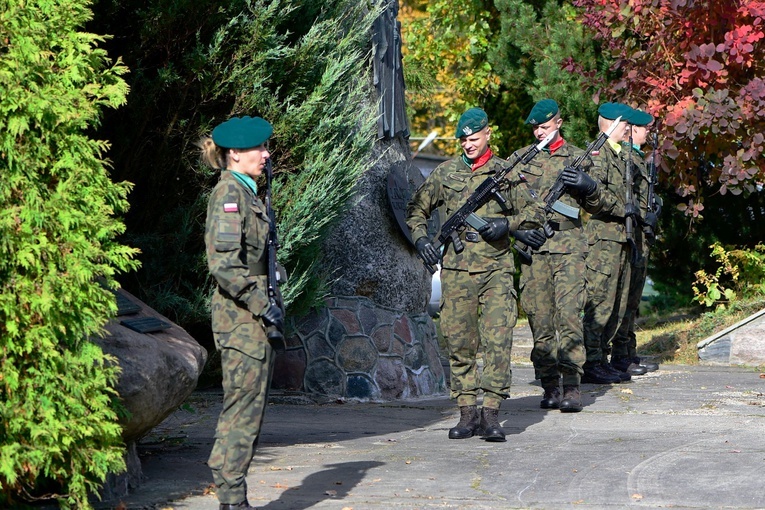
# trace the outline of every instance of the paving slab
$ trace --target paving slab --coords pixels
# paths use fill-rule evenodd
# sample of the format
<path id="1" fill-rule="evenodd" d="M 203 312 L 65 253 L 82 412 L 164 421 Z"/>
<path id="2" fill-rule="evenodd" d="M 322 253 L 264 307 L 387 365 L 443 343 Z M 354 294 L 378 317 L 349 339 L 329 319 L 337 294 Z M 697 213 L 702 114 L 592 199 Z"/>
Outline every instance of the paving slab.
<path id="1" fill-rule="evenodd" d="M 663 365 L 659 371 L 636 377 L 629 383 L 613 385 L 583 385 L 584 411 L 571 414 L 538 408 L 542 392 L 529 365 L 514 367 L 512 397 L 501 404 L 500 421 L 508 435 L 505 443 L 488 443 L 477 437 L 463 440 L 448 440 L 446 431 L 458 421 L 458 408 L 447 396 L 396 402 L 335 402 L 324 404 L 291 404 L 286 395 L 275 395 L 267 410 L 262 438 L 248 477 L 250 504 L 262 509 L 513 509 L 710 508 L 765 509 L 762 474 L 765 463 L 765 374 L 741 367 Z M 146 478 L 138 490 L 118 504 L 127 509 L 218 509 L 217 499 L 211 491 L 211 475 L 205 463 L 211 447 L 222 395 L 221 391 L 196 391 L 187 403 L 140 442 L 139 449 Z"/>

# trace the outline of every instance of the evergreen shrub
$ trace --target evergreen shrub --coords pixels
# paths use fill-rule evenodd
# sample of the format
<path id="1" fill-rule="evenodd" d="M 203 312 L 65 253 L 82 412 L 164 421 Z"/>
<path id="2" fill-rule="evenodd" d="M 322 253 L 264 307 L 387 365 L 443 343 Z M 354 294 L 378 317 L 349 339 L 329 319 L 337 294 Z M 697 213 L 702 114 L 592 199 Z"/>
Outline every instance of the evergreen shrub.
<path id="1" fill-rule="evenodd" d="M 126 71 L 120 62 L 113 63 L 99 46 L 104 38 L 81 30 L 91 16 L 90 2 L 83 0 L 33 0 L 25 2 L 3 2 L 0 16 L 0 222 L 0 508 L 18 507 L 25 501 L 53 499 L 63 508 L 89 508 L 88 495 L 98 489 L 108 473 L 124 470 L 122 434 L 113 405 L 118 366 L 88 339 L 99 334 L 116 309 L 114 296 L 107 288 L 116 286 L 114 274 L 136 268 L 135 251 L 114 241 L 125 227 L 116 216 L 127 208 L 128 183 L 111 183 L 104 156 L 109 144 L 89 137 L 89 130 L 98 125 L 101 109 L 116 107 L 126 101 L 127 87 L 120 75 Z"/>

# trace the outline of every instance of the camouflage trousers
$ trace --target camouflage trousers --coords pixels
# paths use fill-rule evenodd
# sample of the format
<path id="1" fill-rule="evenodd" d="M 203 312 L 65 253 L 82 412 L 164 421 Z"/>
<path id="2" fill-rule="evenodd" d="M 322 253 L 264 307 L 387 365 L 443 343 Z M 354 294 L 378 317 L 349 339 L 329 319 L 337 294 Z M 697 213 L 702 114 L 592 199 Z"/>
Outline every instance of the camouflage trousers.
<path id="1" fill-rule="evenodd" d="M 610 345 L 616 333 L 619 322 L 626 309 L 628 285 L 630 274 L 629 254 L 630 250 L 629 244 L 608 240 L 599 240 L 590 247 L 586 262 L 586 290 L 587 296 L 584 319 L 584 338 L 587 363 L 598 363 L 607 361 L 607 356 L 610 351 Z"/>
<path id="2" fill-rule="evenodd" d="M 647 276 L 647 260 L 642 254 L 637 263 L 631 267 L 627 302 L 625 312 L 618 327 L 617 332 L 613 340 L 613 349 L 612 356 L 617 357 L 637 357 L 637 341 L 635 331 L 635 321 L 637 317 L 643 290 Z"/>
<path id="3" fill-rule="evenodd" d="M 534 343 L 531 356 L 537 379 L 558 379 L 562 374 L 562 384 L 567 385 L 579 385 L 585 358 L 583 339 L 583 314 L 585 299 L 585 281 L 582 276 L 585 272 L 585 252 L 564 254 L 535 253 L 530 265 L 522 266 L 520 303 L 527 315 L 532 332 Z"/>
<path id="4" fill-rule="evenodd" d="M 498 409 L 502 400 L 508 397 L 512 378 L 511 367 L 512 330 L 517 320 L 516 294 L 513 283 L 514 276 L 511 268 L 478 273 L 453 270 L 443 270 L 441 276 L 441 329 L 449 350 L 451 377 L 451 397 L 456 399 L 459 406 L 475 405 L 479 389 L 484 392 L 483 407 Z M 484 364 L 482 375 L 478 372 L 477 359 L 478 347 L 482 348 Z"/>
<path id="5" fill-rule="evenodd" d="M 215 340 L 221 355 L 223 382 L 223 406 L 217 425 L 214 444 L 208 462 L 217 491 L 220 504 L 237 504 L 247 499 L 246 476 L 257 444 L 268 399 L 268 393 L 275 352 L 267 341 L 257 340 L 258 335 L 262 336 L 260 323 L 246 323 L 238 325 L 231 333 L 215 333 Z M 258 343 L 248 350 L 249 355 L 229 346 L 248 341 Z"/>

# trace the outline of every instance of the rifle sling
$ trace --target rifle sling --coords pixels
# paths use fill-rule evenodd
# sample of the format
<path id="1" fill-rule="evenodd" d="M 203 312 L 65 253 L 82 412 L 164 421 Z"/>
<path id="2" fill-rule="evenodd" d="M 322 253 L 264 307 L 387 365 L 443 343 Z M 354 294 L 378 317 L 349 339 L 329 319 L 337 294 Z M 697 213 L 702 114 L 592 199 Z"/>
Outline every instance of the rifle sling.
<path id="1" fill-rule="evenodd" d="M 262 259 L 254 262 L 249 262 L 248 264 L 250 275 L 255 276 L 264 276 L 268 274 L 268 269 L 266 259 Z"/>
<path id="2" fill-rule="evenodd" d="M 550 220 L 548 223 L 554 231 L 564 231 L 576 228 L 582 228 L 582 223 L 580 219 L 575 220 L 570 220 L 556 221 Z"/>

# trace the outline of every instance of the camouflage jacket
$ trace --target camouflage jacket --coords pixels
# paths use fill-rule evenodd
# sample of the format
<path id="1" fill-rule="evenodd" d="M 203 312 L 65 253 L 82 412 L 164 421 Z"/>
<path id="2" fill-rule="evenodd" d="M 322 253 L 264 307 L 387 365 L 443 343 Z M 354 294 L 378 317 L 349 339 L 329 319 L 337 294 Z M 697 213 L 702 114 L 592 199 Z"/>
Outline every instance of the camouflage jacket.
<path id="1" fill-rule="evenodd" d="M 648 201 L 649 178 L 647 163 L 642 152 L 633 151 L 632 158 L 633 164 L 634 198 L 635 202 L 639 207 L 641 217 L 644 219 L 649 209 Z M 646 237 L 643 233 L 642 226 L 639 222 L 635 229 L 635 240 L 642 253 L 646 253 L 649 247 Z"/>
<path id="2" fill-rule="evenodd" d="M 540 199 L 544 200 L 562 170 L 584 152 L 580 149 L 570 144 L 566 143 L 551 154 L 549 150 L 544 150 L 535 156 L 528 165 L 516 167 L 517 173 L 521 179 Z M 570 253 L 587 251 L 587 244 L 582 225 L 581 214 L 578 219 L 571 219 L 555 211 L 548 214 L 547 219 L 555 231 L 553 237 L 548 239 L 539 251 L 543 253 Z M 602 206 L 600 188 L 587 198 L 567 193 L 563 194 L 559 200 L 574 209 L 583 209 L 591 214 L 599 211 Z M 589 173 L 590 163 L 587 159 L 581 170 Z M 528 147 L 517 152 L 524 153 Z"/>
<path id="3" fill-rule="evenodd" d="M 444 210 L 444 221 L 463 205 L 469 197 L 484 180 L 508 163 L 494 155 L 484 166 L 472 171 L 460 156 L 445 162 L 438 166 L 414 193 L 407 207 L 407 224 L 411 231 L 413 241 L 427 235 L 427 220 L 433 211 L 442 206 Z M 447 243 L 443 258 L 443 268 L 477 272 L 514 267 L 510 236 L 491 243 L 485 242 L 470 226 L 459 235 L 465 247 L 464 251 L 457 255 L 451 243 Z M 538 227 L 544 222 L 544 214 L 540 203 L 532 198 L 525 186 L 519 187 L 520 181 L 510 173 L 501 185 L 500 193 L 506 198 L 506 203 L 502 204 L 493 199 L 476 211 L 477 215 L 485 218 L 508 217 L 510 230 L 516 230 L 523 222 L 530 222 Z M 466 237 L 477 238 L 477 242 L 466 241 Z"/>
<path id="4" fill-rule="evenodd" d="M 599 212 L 593 214 L 586 224 L 585 228 L 589 243 L 593 244 L 599 240 L 607 240 L 619 242 L 627 242 L 625 228 L 626 185 L 625 181 L 626 167 L 626 150 L 616 151 L 607 141 L 600 150 L 592 153 L 593 168 L 590 175 L 595 178 L 601 189 L 602 206 Z M 633 181 L 639 182 L 640 178 Z"/>
<path id="5" fill-rule="evenodd" d="M 212 300 L 212 326 L 214 332 L 231 332 L 238 324 L 258 322 L 261 314 L 267 306 L 265 266 L 266 247 L 269 224 L 264 205 L 258 197 L 239 183 L 230 171 L 223 171 L 220 180 L 211 193 L 208 204 L 205 237 L 208 267 L 217 284 Z"/>

